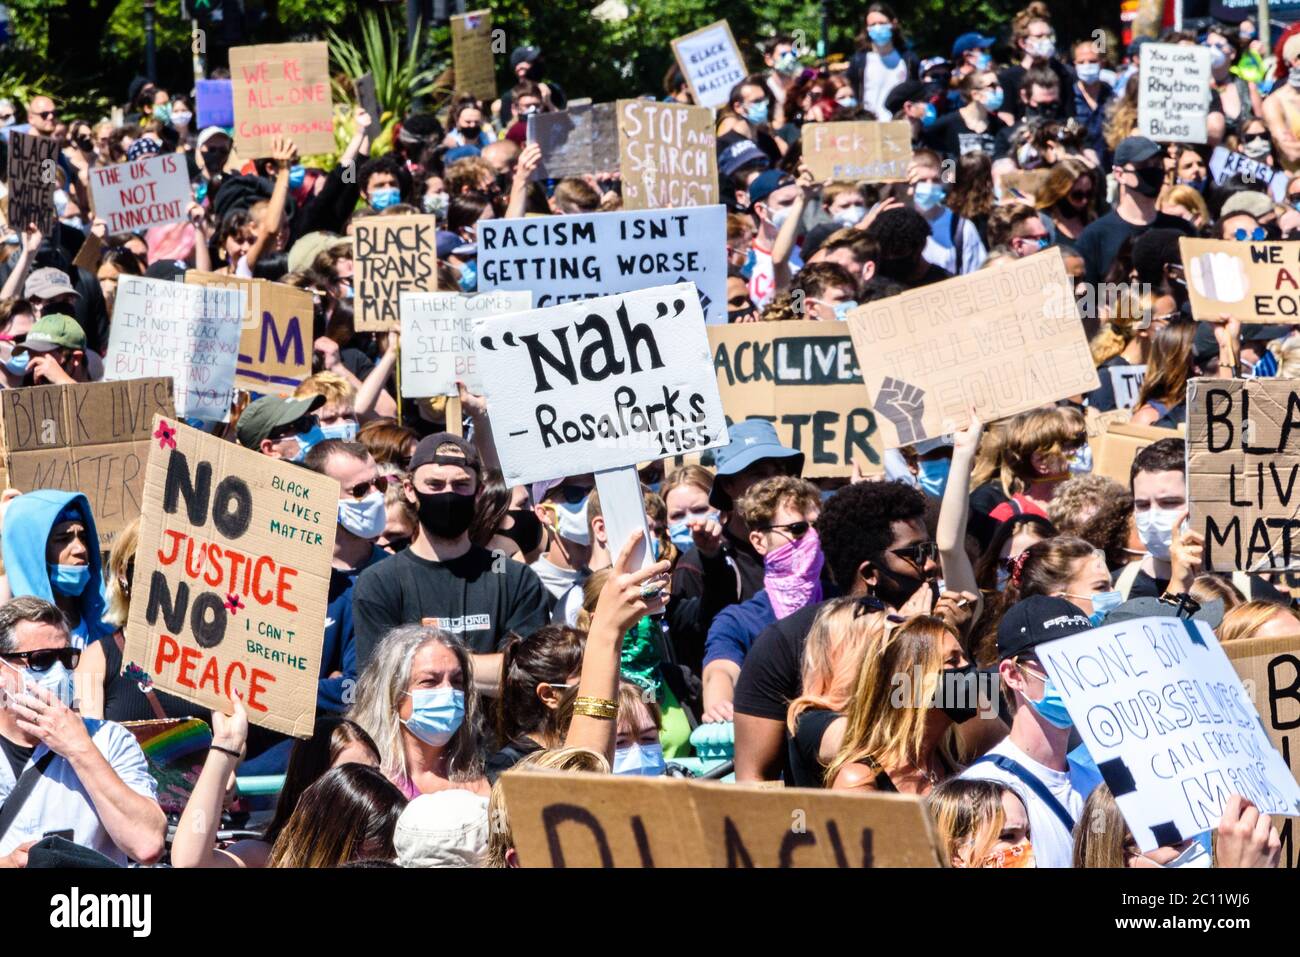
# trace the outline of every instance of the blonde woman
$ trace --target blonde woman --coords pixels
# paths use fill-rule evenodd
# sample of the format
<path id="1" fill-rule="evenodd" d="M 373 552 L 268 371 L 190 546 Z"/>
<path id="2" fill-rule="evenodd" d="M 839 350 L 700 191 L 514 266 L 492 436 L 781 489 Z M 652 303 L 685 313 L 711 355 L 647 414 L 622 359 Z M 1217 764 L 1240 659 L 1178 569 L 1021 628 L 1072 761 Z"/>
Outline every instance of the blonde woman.
<path id="1" fill-rule="evenodd" d="M 1300 617 L 1289 607 L 1272 602 L 1252 599 L 1230 609 L 1224 616 L 1216 631 L 1221 643 L 1250 638 L 1300 638 Z"/>
<path id="2" fill-rule="evenodd" d="M 490 868 L 516 868 L 521 866 L 516 850 L 503 788 L 499 780 L 492 787 L 488 810 L 490 828 L 487 854 L 483 866 Z M 610 773 L 610 764 L 604 757 L 589 749 L 577 747 L 564 747 L 551 750 L 545 750 L 526 755 L 514 767 L 513 771 L 552 771 L 565 772 Z"/>
<path id="3" fill-rule="evenodd" d="M 1166 187 L 1157 201 L 1157 207 L 1159 212 L 1185 219 L 1198 230 L 1203 229 L 1212 219 L 1207 205 L 1201 193 L 1190 185 L 1183 184 Z"/>
<path id="4" fill-rule="evenodd" d="M 971 483 L 977 487 L 971 497 L 972 510 L 986 514 L 997 524 L 1018 514 L 1032 514 L 1047 518 L 1047 507 L 1060 483 L 1070 477 L 1069 463 L 1072 456 L 1087 445 L 1086 424 L 1082 413 L 1071 407 L 1053 406 L 1028 411 L 1013 418 L 992 438 L 989 454 L 981 454 Z"/>
<path id="5" fill-rule="evenodd" d="M 943 852 L 953 868 L 1030 868 L 1035 866 L 1027 809 L 1024 803 L 1010 787 L 995 781 L 953 778 L 942 783 L 929 795 L 926 802 L 934 818 Z"/>

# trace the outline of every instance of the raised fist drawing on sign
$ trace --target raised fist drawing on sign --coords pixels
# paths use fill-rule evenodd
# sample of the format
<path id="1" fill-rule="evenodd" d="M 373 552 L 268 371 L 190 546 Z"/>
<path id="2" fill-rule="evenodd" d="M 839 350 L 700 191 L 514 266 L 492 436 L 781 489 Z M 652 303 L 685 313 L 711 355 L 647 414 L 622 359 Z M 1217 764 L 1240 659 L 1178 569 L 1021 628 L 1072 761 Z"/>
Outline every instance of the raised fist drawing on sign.
<path id="1" fill-rule="evenodd" d="M 897 431 L 899 440 L 902 444 L 910 444 L 927 438 L 923 423 L 924 405 L 924 390 L 892 377 L 886 377 L 877 395 L 873 408 L 894 425 Z"/>

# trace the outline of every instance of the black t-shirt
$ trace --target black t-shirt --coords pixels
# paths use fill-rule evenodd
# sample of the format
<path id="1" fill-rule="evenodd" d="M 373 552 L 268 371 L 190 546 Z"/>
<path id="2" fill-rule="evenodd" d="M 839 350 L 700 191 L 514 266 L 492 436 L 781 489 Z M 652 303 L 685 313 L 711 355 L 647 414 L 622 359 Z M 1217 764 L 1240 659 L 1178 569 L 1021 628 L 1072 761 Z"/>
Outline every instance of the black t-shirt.
<path id="1" fill-rule="evenodd" d="M 485 766 L 485 774 L 490 784 L 495 782 L 499 775 L 512 768 L 524 757 L 545 749 L 541 745 L 529 738 L 524 738 L 511 742 L 488 757 Z"/>
<path id="2" fill-rule="evenodd" d="M 750 716 L 785 722 L 789 703 L 800 694 L 802 654 L 808 631 L 824 603 L 817 603 L 803 608 L 767 627 L 756 638 L 747 655 L 735 688 L 734 710 Z"/>
<path id="3" fill-rule="evenodd" d="M 809 709 L 799 716 L 794 736 L 788 738 L 788 766 L 790 770 L 790 785 L 796 787 L 823 788 L 825 768 L 818 759 L 819 750 L 824 735 L 834 721 L 841 717 L 841 713 L 820 709 Z"/>
<path id="4" fill-rule="evenodd" d="M 990 513 L 1009 499 L 1004 492 L 999 481 L 993 480 L 975 489 L 970 496 L 970 508 L 968 524 L 969 531 L 979 542 L 982 548 L 987 548 L 991 542 L 1000 522 L 990 517 Z"/>
<path id="5" fill-rule="evenodd" d="M 1004 148 L 1004 137 L 999 136 L 1007 127 L 995 114 L 988 114 L 988 125 L 982 133 L 971 129 L 960 112 L 956 111 L 940 117 L 928 130 L 923 132 L 923 139 L 928 146 L 950 157 L 957 158 L 971 152 L 982 151 L 995 159 Z"/>
<path id="6" fill-rule="evenodd" d="M 1289 607 L 1292 603 L 1289 595 L 1280 591 L 1264 577 L 1256 575 L 1250 575 L 1250 593 L 1245 597 L 1249 600 L 1266 601 Z M 1169 587 L 1169 579 L 1156 579 L 1140 568 L 1132 583 L 1128 597 L 1130 599 L 1142 597 L 1161 597 Z"/>
<path id="7" fill-rule="evenodd" d="M 998 72 L 998 79 L 1004 93 L 1004 109 L 1012 113 L 1018 120 L 1023 117 L 1025 107 L 1021 99 L 1020 94 L 1024 79 L 1028 71 L 1021 64 L 1014 64 Z M 1054 57 L 1048 60 L 1048 65 L 1057 76 L 1060 89 L 1060 117 L 1064 119 L 1075 115 L 1075 95 L 1074 84 L 1077 78 L 1072 69 Z"/>
<path id="8" fill-rule="evenodd" d="M 1195 235 L 1194 227 L 1183 218 L 1158 212 L 1153 222 L 1148 225 L 1135 225 L 1122 218 L 1114 209 L 1085 227 L 1075 244 L 1075 248 L 1085 261 L 1085 280 L 1093 284 L 1102 282 L 1125 240 L 1154 228 L 1164 228 L 1175 229 L 1190 237 Z"/>
<path id="9" fill-rule="evenodd" d="M 9 762 L 15 781 L 19 778 L 35 750 L 36 745 L 30 746 L 21 746 L 0 734 L 0 748 Z"/>
<path id="10" fill-rule="evenodd" d="M 1126 359 L 1117 355 L 1103 362 L 1098 368 L 1099 387 L 1087 395 L 1087 402 L 1089 406 L 1103 412 L 1113 410 L 1117 408 L 1112 378 L 1108 370 L 1114 367 L 1120 367 L 1132 365 Z"/>
<path id="11" fill-rule="evenodd" d="M 417 556 L 408 548 L 367 568 L 357 579 L 353 597 L 353 612 L 358 670 L 363 670 L 370 656 L 391 628 L 407 624 L 417 624 L 426 618 L 437 619 L 437 626 L 461 638 L 472 653 L 489 654 L 501 650 L 510 634 L 529 635 L 547 622 L 547 594 L 538 576 L 522 562 L 498 560 L 486 549 L 473 545 L 465 555 L 447 562 L 428 561 Z"/>
<path id="12" fill-rule="evenodd" d="M 157 717 L 145 693 L 140 690 L 139 682 L 122 674 L 122 650 L 118 647 L 115 636 L 110 636 L 100 641 L 105 658 L 104 703 L 104 719 L 117 722 L 155 720 Z M 155 689 L 155 694 L 166 716 L 170 718 L 196 717 L 211 725 L 211 713 L 210 709 Z"/>

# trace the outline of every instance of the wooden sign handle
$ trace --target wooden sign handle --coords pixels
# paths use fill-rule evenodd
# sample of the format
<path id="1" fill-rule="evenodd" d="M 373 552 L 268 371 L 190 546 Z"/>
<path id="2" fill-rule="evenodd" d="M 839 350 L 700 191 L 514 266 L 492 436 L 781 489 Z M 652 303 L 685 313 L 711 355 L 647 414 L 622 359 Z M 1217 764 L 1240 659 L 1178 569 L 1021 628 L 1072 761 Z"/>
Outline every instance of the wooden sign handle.
<path id="1" fill-rule="evenodd" d="M 445 405 L 446 425 L 447 431 L 457 436 L 463 437 L 463 417 L 460 397 L 456 395 L 448 397 Z"/>

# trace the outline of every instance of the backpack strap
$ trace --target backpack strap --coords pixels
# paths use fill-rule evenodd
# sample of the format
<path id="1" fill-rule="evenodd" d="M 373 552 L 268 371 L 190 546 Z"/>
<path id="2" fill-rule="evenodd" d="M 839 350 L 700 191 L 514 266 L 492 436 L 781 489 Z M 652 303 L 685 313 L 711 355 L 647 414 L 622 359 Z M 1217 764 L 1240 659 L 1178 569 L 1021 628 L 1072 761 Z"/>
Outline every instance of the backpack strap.
<path id="1" fill-rule="evenodd" d="M 24 770 L 0 810 L 0 840 L 2 840 L 36 785 L 55 756 L 55 751 L 48 750 L 36 763 Z"/>
<path id="2" fill-rule="evenodd" d="M 964 255 L 963 237 L 965 220 L 957 213 L 953 211 L 950 223 L 950 241 L 955 254 L 955 276 L 962 275 Z"/>
<path id="3" fill-rule="evenodd" d="M 1141 561 L 1134 561 L 1125 566 L 1116 581 L 1116 588 L 1121 594 L 1126 602 L 1140 570 Z"/>
<path id="4" fill-rule="evenodd" d="M 1075 822 L 1067 810 L 1051 792 L 1043 782 L 1016 761 L 1004 755 L 996 754 L 986 754 L 971 764 L 990 763 L 1016 777 L 1034 792 L 1053 812 L 1069 832 L 1073 831 Z"/>

